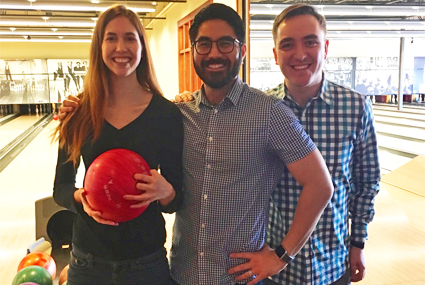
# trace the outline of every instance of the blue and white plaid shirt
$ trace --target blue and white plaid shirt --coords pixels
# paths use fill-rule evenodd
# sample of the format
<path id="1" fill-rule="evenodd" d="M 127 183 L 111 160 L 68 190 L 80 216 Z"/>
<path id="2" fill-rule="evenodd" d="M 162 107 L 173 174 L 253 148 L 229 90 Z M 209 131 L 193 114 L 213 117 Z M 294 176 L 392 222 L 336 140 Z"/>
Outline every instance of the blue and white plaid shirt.
<path id="1" fill-rule="evenodd" d="M 379 190 L 380 172 L 378 157 L 378 152 L 371 101 L 365 96 L 324 79 L 319 94 L 308 102 L 305 108 L 301 108 L 293 99 L 283 83 L 266 93 L 284 100 L 293 111 L 324 157 L 333 181 L 335 189 L 331 202 L 327 206 L 313 233 L 305 245 L 292 262 L 280 274 L 273 276 L 272 280 L 280 284 L 304 285 L 302 284 L 327 285 L 339 280 L 349 267 L 349 256 L 350 240 L 363 243 L 367 238 L 367 226 L 374 216 L 374 199 Z M 302 188 L 286 169 L 271 197 L 270 220 L 267 241 L 273 249 L 280 244 L 291 225 Z M 351 221 L 351 238 L 349 232 L 349 217 Z"/>
<path id="2" fill-rule="evenodd" d="M 216 106 L 209 104 L 201 90 L 193 94 L 195 101 L 178 104 L 183 115 L 184 135 L 183 168 L 184 172 L 183 185 L 183 205 L 176 215 L 173 231 L 173 243 L 170 256 L 172 278 L 181 285 L 219 285 L 235 284 L 234 276 L 227 273 L 230 268 L 245 262 L 246 260 L 228 258 L 231 252 L 257 252 L 264 244 L 268 221 L 269 198 L 281 175 L 285 165 L 297 161 L 312 152 L 316 147 L 306 134 L 291 110 L 280 100 L 249 87 L 238 78 L 233 87 L 222 102 Z"/>

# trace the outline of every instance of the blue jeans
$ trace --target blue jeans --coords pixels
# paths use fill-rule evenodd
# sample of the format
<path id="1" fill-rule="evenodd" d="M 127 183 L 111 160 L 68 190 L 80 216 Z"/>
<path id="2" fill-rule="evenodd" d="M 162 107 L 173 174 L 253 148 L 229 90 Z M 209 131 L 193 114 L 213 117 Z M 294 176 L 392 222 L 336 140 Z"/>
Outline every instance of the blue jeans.
<path id="1" fill-rule="evenodd" d="M 170 285 L 170 277 L 168 261 L 166 257 L 166 250 L 164 248 L 150 255 L 133 260 L 123 261 L 112 261 L 99 258 L 87 253 L 85 253 L 74 247 L 73 248 L 69 264 L 68 277 L 68 285 L 157 285 Z"/>

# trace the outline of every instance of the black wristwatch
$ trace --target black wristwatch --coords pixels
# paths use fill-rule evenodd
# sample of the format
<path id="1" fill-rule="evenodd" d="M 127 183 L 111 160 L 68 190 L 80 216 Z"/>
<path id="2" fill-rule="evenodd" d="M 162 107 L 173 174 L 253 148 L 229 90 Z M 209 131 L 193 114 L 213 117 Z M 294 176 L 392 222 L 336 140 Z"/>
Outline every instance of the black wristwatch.
<path id="1" fill-rule="evenodd" d="M 279 245 L 275 250 L 275 252 L 278 257 L 278 258 L 282 260 L 288 264 L 292 262 L 294 258 L 293 256 L 288 255 L 287 251 L 285 249 L 282 245 Z"/>
<path id="2" fill-rule="evenodd" d="M 352 241 L 350 242 L 352 246 L 362 249 L 364 249 L 365 244 L 364 242 L 360 242 Z"/>

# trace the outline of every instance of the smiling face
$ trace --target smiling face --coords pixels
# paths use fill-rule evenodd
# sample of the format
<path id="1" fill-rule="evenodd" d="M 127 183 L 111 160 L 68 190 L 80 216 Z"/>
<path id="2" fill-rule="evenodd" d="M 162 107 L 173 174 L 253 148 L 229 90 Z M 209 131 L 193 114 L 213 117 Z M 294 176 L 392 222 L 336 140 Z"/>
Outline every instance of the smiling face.
<path id="1" fill-rule="evenodd" d="M 126 17 L 122 16 L 114 19 L 109 22 L 106 27 L 102 43 L 102 57 L 104 62 L 108 68 L 111 76 L 114 75 L 118 77 L 126 77 L 130 75 L 136 75 L 135 71 L 142 57 L 142 45 L 137 30 Z"/>
<path id="2" fill-rule="evenodd" d="M 300 15 L 288 19 L 281 23 L 277 31 L 275 46 L 273 50 L 276 62 L 279 66 L 285 78 L 285 83 L 288 88 L 295 87 L 312 87 L 321 83 L 322 77 L 322 68 L 327 55 L 329 42 L 325 37 L 325 32 L 316 18 L 311 15 Z"/>
<path id="3" fill-rule="evenodd" d="M 224 54 L 219 51 L 215 42 L 213 41 L 211 51 L 205 55 L 199 55 L 194 47 L 192 48 L 193 62 L 196 72 L 206 85 L 215 89 L 219 89 L 225 86 L 233 80 L 238 75 L 241 64 L 246 52 L 246 46 L 244 45 L 241 47 L 239 43 L 234 42 L 234 48 L 232 52 Z M 195 41 L 204 40 L 216 41 L 222 39 L 228 39 L 230 42 L 237 38 L 233 29 L 226 21 L 218 19 L 204 21 L 200 26 Z"/>

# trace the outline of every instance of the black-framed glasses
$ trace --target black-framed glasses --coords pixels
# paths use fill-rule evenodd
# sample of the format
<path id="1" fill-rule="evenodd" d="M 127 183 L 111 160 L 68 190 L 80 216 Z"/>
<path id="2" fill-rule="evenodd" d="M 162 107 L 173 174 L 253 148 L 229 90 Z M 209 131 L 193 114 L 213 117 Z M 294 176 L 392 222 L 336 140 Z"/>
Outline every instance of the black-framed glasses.
<path id="1" fill-rule="evenodd" d="M 209 54 L 212 48 L 212 44 L 215 43 L 218 49 L 221 53 L 226 54 L 231 53 L 234 49 L 235 43 L 240 44 L 240 41 L 236 39 L 232 38 L 222 38 L 216 41 L 212 41 L 208 39 L 203 39 L 195 41 L 193 44 L 197 53 L 200 55 L 204 55 Z"/>

